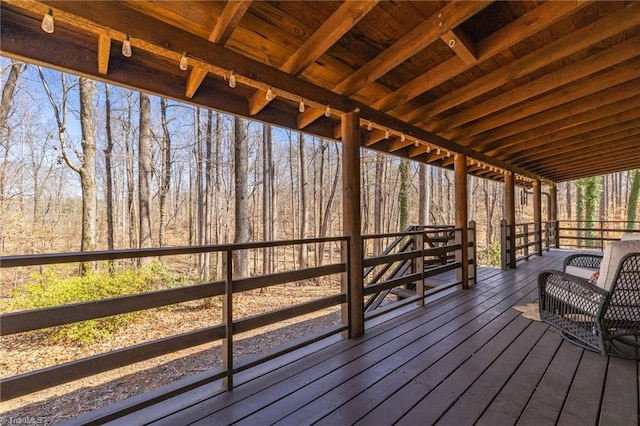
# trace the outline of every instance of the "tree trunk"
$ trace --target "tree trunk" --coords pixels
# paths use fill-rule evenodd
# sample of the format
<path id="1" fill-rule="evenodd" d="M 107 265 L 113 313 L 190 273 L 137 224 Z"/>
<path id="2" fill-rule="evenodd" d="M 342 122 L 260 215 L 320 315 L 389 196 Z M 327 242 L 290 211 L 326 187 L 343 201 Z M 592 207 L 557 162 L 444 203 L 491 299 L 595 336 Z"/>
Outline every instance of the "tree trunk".
<path id="1" fill-rule="evenodd" d="M 323 238 L 327 236 L 329 226 L 330 226 L 331 213 L 333 204 L 337 190 L 338 183 L 340 179 L 340 173 L 341 163 L 338 148 L 336 143 L 336 169 L 333 180 L 326 206 L 323 214 L 318 237 Z M 319 251 L 318 266 L 322 265 L 324 256 L 324 243 L 319 243 Z M 319 283 L 318 279 L 317 283 Z"/>
<path id="2" fill-rule="evenodd" d="M 113 183 L 112 162 L 113 140 L 111 128 L 111 105 L 109 85 L 104 83 L 105 95 L 105 117 L 106 139 L 106 147 L 104 151 L 105 159 L 106 187 L 106 200 L 107 238 L 108 250 L 114 250 L 115 242 L 113 200 Z M 113 262 L 109 262 L 112 268 Z"/>
<path id="3" fill-rule="evenodd" d="M 263 124 L 263 133 L 262 137 L 263 143 L 263 161 L 262 178 L 263 184 L 262 211 L 263 233 L 263 241 L 273 241 L 272 235 L 273 215 L 271 202 L 273 189 L 271 177 L 273 164 L 271 154 L 271 146 L 272 142 L 271 135 L 271 126 L 267 124 Z M 272 249 L 266 246 L 263 250 L 263 273 L 268 274 L 272 272 Z"/>
<path id="4" fill-rule="evenodd" d="M 150 210 L 151 188 L 151 152 L 150 99 L 148 95 L 141 93 L 140 100 L 139 148 L 138 151 L 139 156 L 138 165 L 138 182 L 139 214 L 139 248 L 144 248 L 151 247 L 152 236 L 151 233 L 151 215 Z M 149 258 L 139 258 L 139 265 L 143 266 L 149 263 Z"/>
<path id="5" fill-rule="evenodd" d="M 299 181 L 300 203 L 300 230 L 299 239 L 307 239 L 308 210 L 309 211 L 307 203 L 307 189 L 308 185 L 307 178 L 306 150 L 304 137 L 302 133 L 298 133 L 299 157 Z M 308 264 L 308 248 L 306 244 L 302 244 L 300 247 L 299 256 L 299 262 L 300 268 L 305 268 Z"/>
<path id="6" fill-rule="evenodd" d="M 214 204 L 213 200 L 214 196 L 213 192 L 214 188 L 213 159 L 213 111 L 207 110 L 207 123 L 205 143 L 206 147 L 205 158 L 205 173 L 204 204 L 204 238 L 203 242 L 206 246 L 212 244 L 213 210 Z M 203 258 L 203 274 L 202 279 L 206 281 L 210 280 L 211 262 L 211 252 L 205 252 Z"/>
<path id="7" fill-rule="evenodd" d="M 235 192 L 235 243 L 248 242 L 250 234 L 250 227 L 248 203 L 248 186 L 247 182 L 248 170 L 248 141 L 246 120 L 236 117 L 234 120 L 234 164 L 235 170 L 234 174 Z M 234 251 L 233 266 L 235 278 L 242 278 L 249 276 L 249 262 L 248 253 L 246 250 Z"/>
<path id="8" fill-rule="evenodd" d="M 374 234 L 380 234 L 383 232 L 382 227 L 382 221 L 384 209 L 383 179 L 385 164 L 385 158 L 383 154 L 377 152 L 376 156 L 375 169 L 374 196 Z M 382 251 L 382 240 L 377 237 L 374 241 L 374 256 L 379 255 Z"/>
<path id="9" fill-rule="evenodd" d="M 166 243 L 166 236 L 167 198 L 169 194 L 171 179 L 171 137 L 168 126 L 167 115 L 167 109 L 168 103 L 165 98 L 161 98 L 161 121 L 163 132 L 161 147 L 161 178 L 158 196 L 159 200 L 158 243 L 160 247 L 164 247 Z"/>
<path id="10" fill-rule="evenodd" d="M 638 203 L 640 191 L 640 169 L 637 169 L 633 174 L 633 181 L 629 193 L 627 213 L 627 229 L 631 230 L 635 229 L 635 224 L 631 222 L 637 221 Z"/>
<path id="11" fill-rule="evenodd" d="M 406 229 L 408 224 L 409 208 L 408 189 L 409 191 L 409 161 L 406 159 L 402 159 L 399 166 L 400 180 L 399 203 L 399 231 L 401 232 Z"/>
<path id="12" fill-rule="evenodd" d="M 93 102 L 95 91 L 95 82 L 86 78 L 80 77 L 79 82 L 80 104 L 80 121 L 82 133 L 82 165 L 80 171 L 81 185 L 83 197 L 82 220 L 82 238 L 81 251 L 92 251 L 96 249 L 97 220 L 97 196 L 96 173 L 96 151 Z M 86 262 L 83 266 L 83 274 L 94 267 Z"/>
<path id="13" fill-rule="evenodd" d="M 571 189 L 571 184 L 570 182 L 566 182 L 566 215 L 567 213 L 566 219 L 571 221 L 572 217 L 572 210 Z"/>
<path id="14" fill-rule="evenodd" d="M 9 129 L 7 124 L 10 110 L 13 104 L 13 99 L 18 79 L 21 73 L 25 70 L 27 66 L 22 64 L 13 62 L 6 81 L 2 91 L 2 96 L 0 102 L 0 139 L 4 153 L 2 154 L 3 163 L 0 169 L 0 209 L 2 208 L 5 198 L 5 190 L 7 178 L 7 170 L 9 162 L 9 146 L 10 138 L 8 137 Z"/>
<path id="15" fill-rule="evenodd" d="M 419 211 L 419 215 L 418 222 L 419 220 L 419 225 L 428 226 L 429 224 L 430 196 L 430 187 L 428 179 L 429 171 L 428 173 L 429 165 L 421 163 L 419 166 Z"/>

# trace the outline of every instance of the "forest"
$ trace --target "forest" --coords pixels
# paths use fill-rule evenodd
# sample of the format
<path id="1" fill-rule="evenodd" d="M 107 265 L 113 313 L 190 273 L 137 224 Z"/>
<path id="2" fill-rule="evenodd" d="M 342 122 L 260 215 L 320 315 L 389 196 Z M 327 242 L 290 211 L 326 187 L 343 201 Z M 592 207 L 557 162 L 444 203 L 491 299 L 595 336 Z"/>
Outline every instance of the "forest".
<path id="1" fill-rule="evenodd" d="M 229 243 L 245 241 L 265 241 L 341 235 L 341 147 L 339 143 L 182 103 L 2 58 L 0 65 L 2 75 L 0 171 L 0 250 L 3 255 Z M 363 235 L 397 232 L 412 224 L 437 225 L 453 224 L 453 172 L 363 149 L 361 166 Z M 559 220 L 636 220 L 640 172 L 628 171 L 558 185 Z M 469 176 L 470 218 L 478 223 L 478 250 L 481 264 L 495 265 L 503 198 L 502 183 Z M 188 271 L 202 279 L 222 274 L 220 260 L 197 257 Z M 532 207 L 525 188 L 517 188 L 517 222 L 532 221 Z M 269 259 L 252 256 L 243 273 L 278 269 L 276 255 Z M 300 252 L 291 260 L 299 265 L 307 264 L 307 253 Z M 543 202 L 543 219 L 547 219 L 547 206 Z"/>

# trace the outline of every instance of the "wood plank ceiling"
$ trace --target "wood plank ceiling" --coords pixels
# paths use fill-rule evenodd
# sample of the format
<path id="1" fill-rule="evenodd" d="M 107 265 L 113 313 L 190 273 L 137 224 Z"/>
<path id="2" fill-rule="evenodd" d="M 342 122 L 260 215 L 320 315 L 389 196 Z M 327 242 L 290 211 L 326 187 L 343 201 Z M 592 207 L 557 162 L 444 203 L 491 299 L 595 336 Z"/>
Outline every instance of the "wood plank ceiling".
<path id="1" fill-rule="evenodd" d="M 455 152 L 467 155 L 469 173 L 501 180 L 505 169 L 515 171 L 524 185 L 531 179 L 557 182 L 640 167 L 640 1 L 482 1 L 460 2 L 416 1 L 207 1 L 98 1 L 94 2 L 3 0 L 1 4 L 1 54 L 58 68 L 325 137 L 340 138 L 340 113 L 360 109 L 363 146 L 451 169 Z M 40 21 L 50 8 L 55 19 L 56 31 L 49 35 L 40 30 Z M 133 55 L 126 59 L 119 51 L 126 36 L 131 40 Z M 188 70 L 177 67 L 184 51 L 188 57 Z"/>

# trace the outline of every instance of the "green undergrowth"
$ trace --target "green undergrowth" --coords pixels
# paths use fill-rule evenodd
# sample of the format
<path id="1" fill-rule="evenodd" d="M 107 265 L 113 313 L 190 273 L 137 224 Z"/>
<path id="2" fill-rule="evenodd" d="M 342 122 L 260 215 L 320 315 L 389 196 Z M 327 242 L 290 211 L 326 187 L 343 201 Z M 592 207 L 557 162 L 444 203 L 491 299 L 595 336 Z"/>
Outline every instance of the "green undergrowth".
<path id="1" fill-rule="evenodd" d="M 46 308 L 111 298 L 145 292 L 163 288 L 174 288 L 185 284 L 184 279 L 168 271 L 162 263 L 157 262 L 143 268 L 128 268 L 109 273 L 108 271 L 92 271 L 80 276 L 67 276 L 53 270 L 31 275 L 28 282 L 13 292 L 13 297 L 4 308 L 8 311 L 20 311 Z M 106 338 L 119 328 L 143 314 L 134 312 L 80 322 L 51 328 L 40 331 L 50 340 L 57 342 L 84 344 Z M 90 307 L 78 307 L 78 309 L 90 309 Z"/>

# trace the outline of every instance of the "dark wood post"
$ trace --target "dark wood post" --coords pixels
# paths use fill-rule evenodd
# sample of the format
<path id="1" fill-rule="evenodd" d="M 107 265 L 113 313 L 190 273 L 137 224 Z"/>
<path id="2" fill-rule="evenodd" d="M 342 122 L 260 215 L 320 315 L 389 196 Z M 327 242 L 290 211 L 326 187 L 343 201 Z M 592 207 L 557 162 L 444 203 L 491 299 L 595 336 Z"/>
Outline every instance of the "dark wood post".
<path id="1" fill-rule="evenodd" d="M 456 232 L 456 243 L 461 245 L 460 253 L 456 255 L 456 261 L 461 262 L 461 267 L 458 279 L 462 282 L 463 289 L 469 288 L 468 242 L 468 216 L 467 183 L 467 159 L 465 155 L 456 153 L 455 158 L 455 228 L 462 230 Z"/>
<path id="2" fill-rule="evenodd" d="M 533 208 L 535 236 L 536 245 L 535 246 L 537 255 L 541 257 L 543 252 L 542 237 L 542 219 L 541 184 L 541 180 L 535 180 L 534 183 L 533 192 L 534 204 Z"/>
<path id="3" fill-rule="evenodd" d="M 554 182 L 550 189 L 550 196 L 549 219 L 551 222 L 551 232 L 553 232 L 553 242 L 555 247 L 559 248 L 560 245 L 559 240 L 558 208 L 557 192 L 557 188 Z"/>
<path id="4" fill-rule="evenodd" d="M 349 308 L 343 311 L 343 320 L 347 320 L 349 325 L 348 334 L 350 338 L 361 336 L 364 332 L 363 297 L 363 254 L 361 228 L 360 177 L 360 141 L 359 112 L 350 112 L 342 115 L 342 138 L 343 160 L 342 172 L 343 176 L 343 225 L 345 235 L 350 237 L 349 252 L 350 261 L 347 282 L 343 279 L 343 291 L 349 294 L 348 302 Z"/>
<path id="5" fill-rule="evenodd" d="M 504 218 L 506 221 L 506 225 L 508 229 L 508 235 L 510 235 L 510 241 L 507 242 L 510 249 L 508 253 L 507 266 L 516 269 L 515 231 L 515 174 L 511 171 L 507 171 L 505 175 Z"/>

